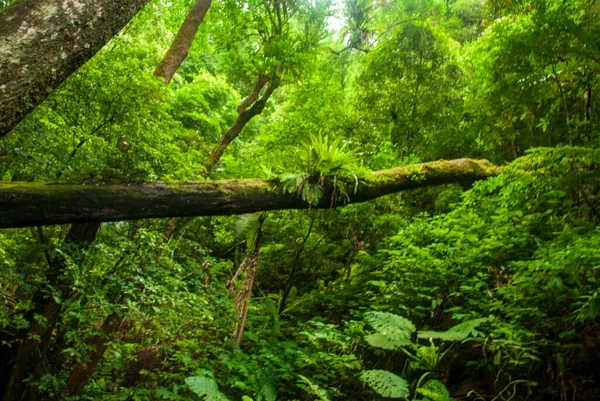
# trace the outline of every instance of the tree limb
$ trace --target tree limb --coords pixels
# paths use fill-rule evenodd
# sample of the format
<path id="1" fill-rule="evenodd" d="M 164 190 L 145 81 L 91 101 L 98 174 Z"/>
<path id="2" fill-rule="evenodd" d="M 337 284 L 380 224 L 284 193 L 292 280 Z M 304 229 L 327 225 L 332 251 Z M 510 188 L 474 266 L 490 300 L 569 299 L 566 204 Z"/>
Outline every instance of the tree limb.
<path id="1" fill-rule="evenodd" d="M 163 79 L 166 84 L 168 84 L 179 67 L 187 56 L 196 34 L 207 12 L 211 5 L 211 0 L 196 0 L 186 17 L 175 38 L 164 57 L 154 71 L 154 75 Z"/>
<path id="2" fill-rule="evenodd" d="M 239 116 L 234 123 L 223 135 L 213 150 L 207 158 L 203 166 L 206 176 L 220 160 L 225 151 L 231 142 L 239 136 L 246 125 L 252 118 L 262 113 L 268 100 L 280 83 L 281 78 L 276 75 L 271 78 L 265 91 L 261 98 L 257 100 L 252 98 L 254 95 L 258 96 L 260 90 L 266 84 L 260 76 L 252 92 L 238 107 Z M 253 105 L 248 109 L 247 107 Z"/>
<path id="3" fill-rule="evenodd" d="M 270 210 L 320 208 L 331 208 L 331 195 L 335 189 L 330 181 L 325 181 L 320 202 L 312 206 L 294 193 L 284 194 L 278 182 L 258 179 L 230 180 L 164 183 L 160 182 L 120 185 L 83 185 L 64 183 L 0 182 L 0 228 L 22 227 L 42 225 L 127 220 L 146 218 L 243 214 Z M 447 161 L 439 161 L 400 167 L 374 172 L 364 181 L 359 182 L 356 191 L 349 190 L 346 199 L 337 202 L 333 207 L 366 201 L 389 194 L 410 189 L 452 183 L 467 184 L 499 174 L 501 170 L 486 160 L 458 159 Z M 346 183 L 346 188 L 354 189 L 354 179 Z"/>

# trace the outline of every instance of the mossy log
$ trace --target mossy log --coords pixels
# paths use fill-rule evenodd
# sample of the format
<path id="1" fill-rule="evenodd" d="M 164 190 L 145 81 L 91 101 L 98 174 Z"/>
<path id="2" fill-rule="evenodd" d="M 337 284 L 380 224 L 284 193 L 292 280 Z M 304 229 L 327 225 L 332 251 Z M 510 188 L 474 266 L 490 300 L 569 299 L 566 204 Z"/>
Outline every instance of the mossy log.
<path id="1" fill-rule="evenodd" d="M 148 218 L 244 214 L 262 211 L 289 209 L 328 208 L 366 201 L 389 194 L 422 187 L 452 183 L 467 184 L 499 174 L 500 169 L 486 160 L 458 159 L 417 164 L 378 171 L 359 181 L 356 190 L 353 180 L 347 183 L 347 197 L 337 197 L 337 201 L 331 202 L 335 195 L 333 184 L 326 180 L 323 185 L 323 193 L 318 203 L 311 205 L 295 193 L 283 193 L 280 182 L 256 179 L 204 181 L 165 183 L 161 182 L 128 184 L 117 185 L 113 184 L 90 185 L 64 183 L 0 182 L 0 228 L 22 227 L 42 225 L 126 220 Z"/>

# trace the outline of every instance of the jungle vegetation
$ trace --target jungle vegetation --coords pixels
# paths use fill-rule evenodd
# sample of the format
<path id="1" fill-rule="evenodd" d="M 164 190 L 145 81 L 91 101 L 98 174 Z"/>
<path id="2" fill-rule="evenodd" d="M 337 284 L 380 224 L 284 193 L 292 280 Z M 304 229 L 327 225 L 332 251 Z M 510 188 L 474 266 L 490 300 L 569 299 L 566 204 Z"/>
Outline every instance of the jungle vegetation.
<path id="1" fill-rule="evenodd" d="M 589 0 L 0 0 L 0 396 L 3 401 L 295 400 L 530 401 L 592 401 L 600 396 L 600 2 Z"/>

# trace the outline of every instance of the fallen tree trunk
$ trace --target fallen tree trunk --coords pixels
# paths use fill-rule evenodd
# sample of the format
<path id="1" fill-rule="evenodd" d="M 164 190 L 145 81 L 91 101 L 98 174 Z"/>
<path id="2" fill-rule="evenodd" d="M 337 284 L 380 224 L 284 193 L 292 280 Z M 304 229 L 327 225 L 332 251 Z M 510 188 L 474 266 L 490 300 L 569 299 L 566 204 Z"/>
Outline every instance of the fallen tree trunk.
<path id="1" fill-rule="evenodd" d="M 34 0 L 19 0 L 2 11 L 0 15 L 0 137 L 5 135 L 52 92 L 55 88 L 87 61 L 129 22 L 150 0 L 100 0 L 78 1 Z"/>
<path id="2" fill-rule="evenodd" d="M 286 209 L 329 208 L 351 203 L 363 202 L 392 193 L 415 188 L 452 183 L 467 184 L 499 174 L 501 170 L 486 160 L 459 159 L 447 161 L 438 161 L 394 168 L 371 173 L 368 178 L 360 181 L 353 192 L 355 182 L 348 182 L 345 187 L 349 188 L 347 196 L 332 202 L 337 190 L 330 181 L 324 181 L 320 201 L 312 205 L 302 199 L 295 193 L 283 193 L 280 182 L 256 179 L 182 182 L 167 183 L 161 182 L 115 185 L 85 185 L 62 183 L 6 182 L 0 183 L 0 228 L 22 227 L 44 225 L 89 222 L 114 221 L 148 218 L 244 214 L 261 211 Z"/>

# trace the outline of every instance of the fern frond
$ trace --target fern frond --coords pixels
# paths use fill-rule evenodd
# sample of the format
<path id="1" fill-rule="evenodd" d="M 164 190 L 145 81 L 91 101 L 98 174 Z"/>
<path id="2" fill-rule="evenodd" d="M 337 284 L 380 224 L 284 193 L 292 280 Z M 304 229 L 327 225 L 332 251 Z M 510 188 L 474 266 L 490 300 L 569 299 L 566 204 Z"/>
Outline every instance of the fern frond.
<path id="1" fill-rule="evenodd" d="M 218 386 L 214 378 L 211 377 L 194 376 L 185 378 L 186 383 L 192 392 L 196 394 L 206 401 L 229 401 L 229 399 L 222 393 L 218 390 Z"/>

